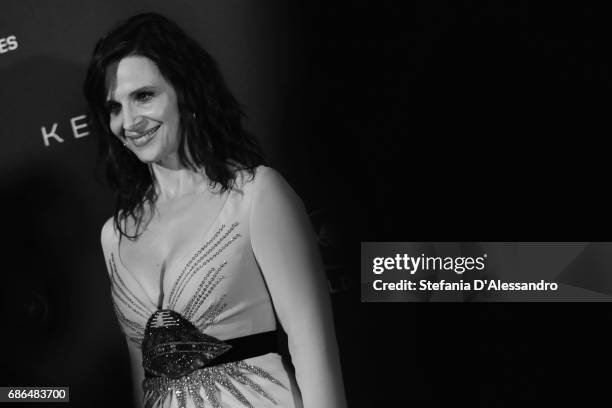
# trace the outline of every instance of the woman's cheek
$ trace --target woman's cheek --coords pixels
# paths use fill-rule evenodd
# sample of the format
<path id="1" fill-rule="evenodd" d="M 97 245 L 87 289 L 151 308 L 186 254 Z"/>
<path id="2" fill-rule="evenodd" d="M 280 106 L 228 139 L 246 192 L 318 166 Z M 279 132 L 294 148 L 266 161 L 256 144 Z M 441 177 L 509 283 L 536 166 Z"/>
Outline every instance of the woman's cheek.
<path id="1" fill-rule="evenodd" d="M 110 124 L 110 128 L 112 132 L 115 136 L 120 137 L 120 126 L 119 121 L 115 118 L 116 119 L 111 119 Z"/>

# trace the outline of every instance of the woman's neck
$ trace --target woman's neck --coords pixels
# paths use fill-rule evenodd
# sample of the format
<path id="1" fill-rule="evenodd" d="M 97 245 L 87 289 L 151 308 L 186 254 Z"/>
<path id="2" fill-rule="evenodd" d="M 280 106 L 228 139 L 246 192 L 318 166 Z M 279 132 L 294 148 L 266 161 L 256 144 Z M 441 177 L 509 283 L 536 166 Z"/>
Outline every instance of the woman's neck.
<path id="1" fill-rule="evenodd" d="M 171 169 L 152 162 L 149 166 L 158 198 L 157 202 L 164 202 L 184 196 L 201 193 L 207 189 L 209 181 L 203 172 L 196 172 L 188 168 L 183 167 L 176 169 Z"/>

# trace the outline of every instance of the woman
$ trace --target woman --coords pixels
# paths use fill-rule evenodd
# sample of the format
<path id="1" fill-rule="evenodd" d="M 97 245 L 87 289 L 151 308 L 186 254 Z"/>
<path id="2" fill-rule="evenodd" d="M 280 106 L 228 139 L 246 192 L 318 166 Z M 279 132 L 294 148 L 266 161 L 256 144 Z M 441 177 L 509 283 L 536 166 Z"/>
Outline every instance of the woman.
<path id="1" fill-rule="evenodd" d="M 242 128 L 242 111 L 225 84 L 213 58 L 177 26 L 161 15 L 148 13 L 132 17 L 115 28 L 97 43 L 83 88 L 92 112 L 92 124 L 101 136 L 102 154 L 107 161 L 107 177 L 116 194 L 116 212 L 102 227 L 101 240 L 111 282 L 112 296 L 117 317 L 127 340 L 135 381 L 138 406 L 167 407 L 345 407 L 345 401 L 329 299 L 315 240 L 300 199 L 277 172 L 264 165 L 257 141 Z M 276 352 L 276 316 L 287 333 L 295 378 Z"/>

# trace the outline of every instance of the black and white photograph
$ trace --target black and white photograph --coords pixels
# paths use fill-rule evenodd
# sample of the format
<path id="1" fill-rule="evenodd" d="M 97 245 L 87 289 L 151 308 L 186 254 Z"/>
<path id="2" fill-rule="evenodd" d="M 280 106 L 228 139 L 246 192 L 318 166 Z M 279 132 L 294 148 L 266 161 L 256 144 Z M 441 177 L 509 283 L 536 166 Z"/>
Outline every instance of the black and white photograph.
<path id="1" fill-rule="evenodd" d="M 0 175 L 4 220 L 0 361 L 0 407 L 277 408 L 598 406 L 607 400 L 606 370 L 612 363 L 607 326 L 612 320 L 612 237 L 608 111 L 612 108 L 612 11 L 601 5 L 509 1 L 319 2 L 193 1 L 4 0 L 0 2 Z"/>
<path id="2" fill-rule="evenodd" d="M 2 287 L 3 315 L 2 399 L 1 404 L 65 405 L 84 407 L 346 407 L 351 368 L 346 353 L 350 346 L 350 283 L 343 201 L 350 201 L 336 157 L 340 143 L 330 139 L 329 110 L 319 108 L 332 87 L 324 61 L 331 50 L 318 49 L 317 28 L 317 5 L 279 2 L 262 5 L 255 2 L 42 2 L 14 1 L 1 3 L 3 157 L 2 189 L 8 228 L 4 249 L 9 260 Z"/>

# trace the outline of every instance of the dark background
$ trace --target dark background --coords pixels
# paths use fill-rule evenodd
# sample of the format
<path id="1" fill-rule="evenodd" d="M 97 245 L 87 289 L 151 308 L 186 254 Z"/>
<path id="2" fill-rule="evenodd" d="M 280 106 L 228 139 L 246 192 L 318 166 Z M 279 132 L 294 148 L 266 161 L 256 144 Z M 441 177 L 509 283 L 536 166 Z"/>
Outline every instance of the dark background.
<path id="1" fill-rule="evenodd" d="M 233 89 L 246 106 L 250 127 L 260 138 L 274 165 L 283 173 L 313 212 L 322 208 L 312 220 L 335 232 L 335 247 L 324 249 L 331 285 L 342 290 L 332 294 L 349 406 L 497 406 L 575 404 L 586 407 L 607 396 L 610 361 L 608 325 L 612 315 L 606 304 L 358 304 L 359 241 L 610 241 L 608 119 L 610 82 L 609 9 L 538 2 L 464 1 L 369 2 L 356 0 L 349 4 L 300 2 L 259 5 L 246 1 L 216 7 L 202 2 L 153 2 L 146 8 L 164 12 L 200 38 L 220 62 Z M 66 129 L 70 117 L 84 113 L 80 81 L 95 39 L 113 22 L 137 10 L 120 2 L 55 2 L 53 7 L 22 1 L 0 12 L 0 38 L 14 33 L 20 42 L 18 51 L 0 55 L 3 203 L 8 205 L 3 301 L 7 312 L 26 314 L 19 325 L 3 327 L 2 383 L 71 385 L 73 406 L 107 406 L 129 394 L 127 356 L 111 308 L 103 262 L 98 246 L 99 228 L 111 212 L 110 194 L 92 181 L 94 138 L 71 139 L 59 147 L 43 148 L 39 128 L 57 122 Z M 50 308 L 46 318 L 36 319 L 38 308 L 35 293 L 42 293 Z M 39 51 L 27 52 L 29 42 Z"/>
<path id="2" fill-rule="evenodd" d="M 360 167 L 366 174 L 357 185 L 363 199 L 360 241 L 610 241 L 611 228 L 609 184 L 610 174 L 609 128 L 611 61 L 610 10 L 579 3 L 476 1 L 417 1 L 407 5 L 386 1 L 361 4 L 361 22 L 347 39 L 354 50 L 353 87 L 348 91 L 352 115 L 351 137 L 360 136 Z M 483 407 L 576 405 L 591 406 L 608 398 L 608 374 L 611 363 L 609 327 L 612 315 L 608 304 L 437 304 L 361 303 L 361 331 L 366 334 L 362 406 L 478 406 Z"/>
<path id="3" fill-rule="evenodd" d="M 610 166 L 606 146 L 610 82 L 610 10 L 576 5 L 537 5 L 525 2 L 479 1 L 460 2 L 422 1 L 403 7 L 394 2 L 380 2 L 376 9 L 365 3 L 363 9 L 369 23 L 360 25 L 353 39 L 356 71 L 350 99 L 359 114 L 352 117 L 352 134 L 359 134 L 361 163 L 367 175 L 368 226 L 362 240 L 446 241 L 495 240 L 511 241 L 532 240 L 608 240 L 610 219 L 605 212 L 611 202 L 606 187 Z"/>

